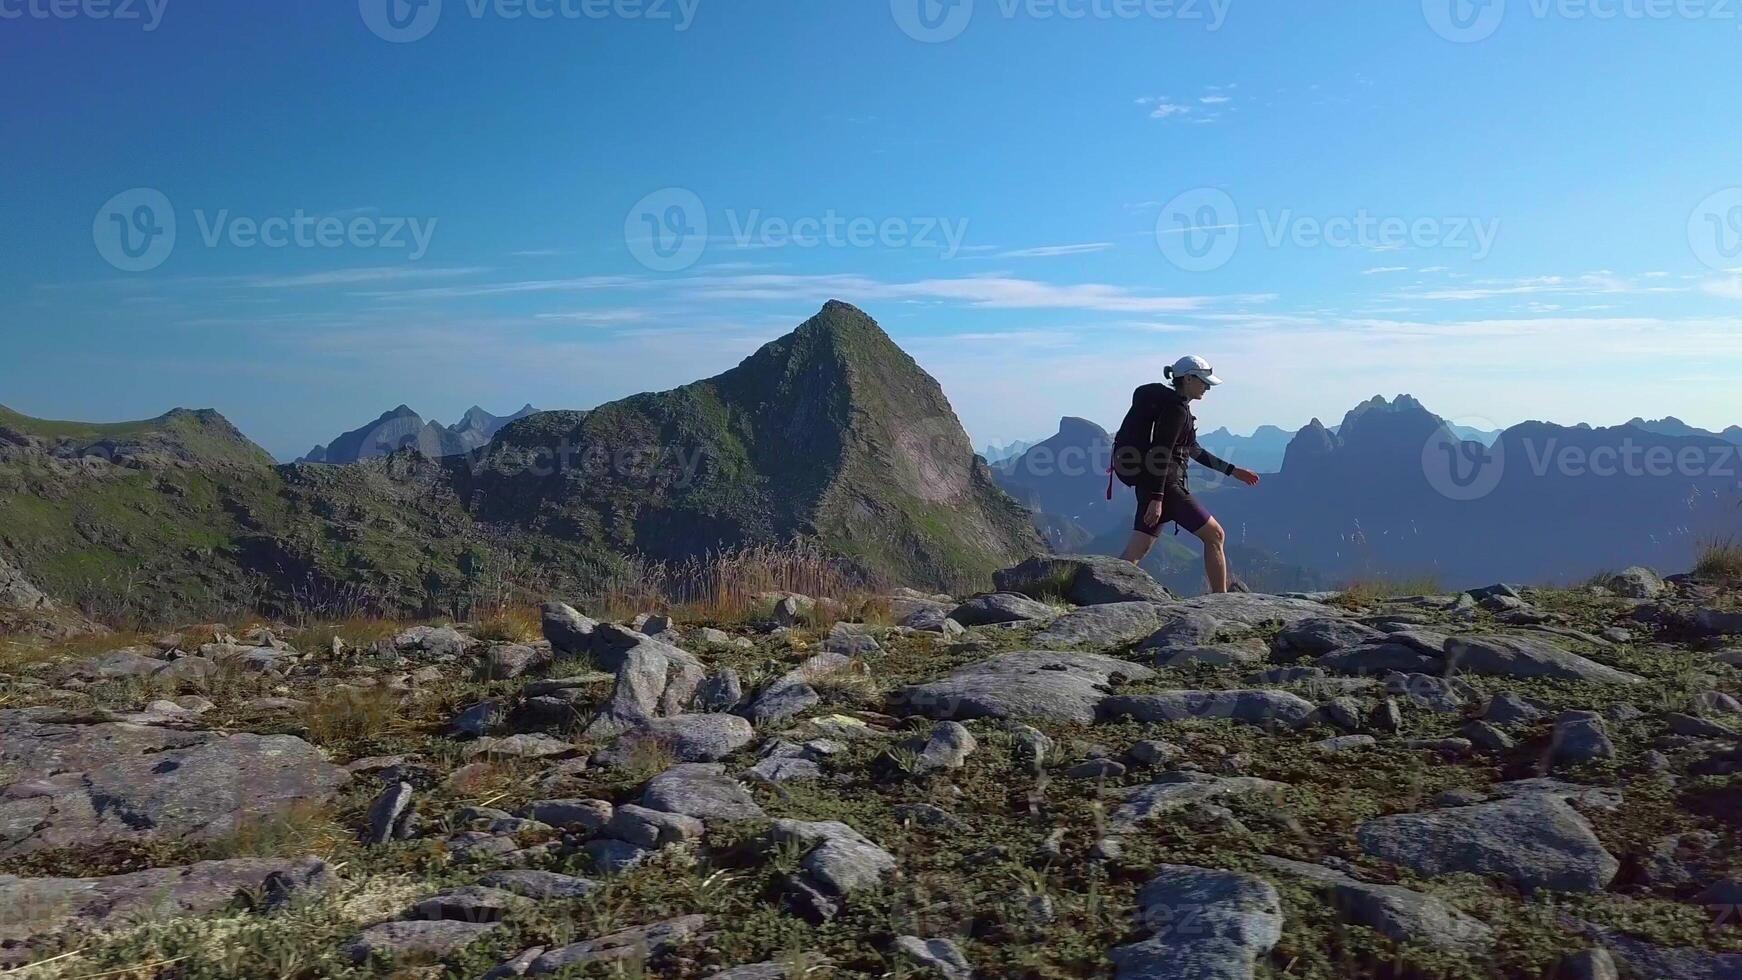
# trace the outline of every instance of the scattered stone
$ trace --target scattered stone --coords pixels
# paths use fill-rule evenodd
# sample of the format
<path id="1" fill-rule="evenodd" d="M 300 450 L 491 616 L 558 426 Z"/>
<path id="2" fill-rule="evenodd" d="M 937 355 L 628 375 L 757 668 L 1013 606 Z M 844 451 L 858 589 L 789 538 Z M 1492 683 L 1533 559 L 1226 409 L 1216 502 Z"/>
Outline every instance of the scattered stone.
<path id="1" fill-rule="evenodd" d="M 1332 617 L 1302 619 L 1283 628 L 1275 637 L 1273 643 L 1280 658 L 1316 657 L 1338 650 L 1384 640 L 1385 634 L 1376 629 L 1347 619 Z"/>
<path id="2" fill-rule="evenodd" d="M 489 737 L 481 738 L 471 745 L 469 754 L 473 756 L 507 757 L 535 759 L 566 754 L 577 751 L 577 746 L 551 736 L 540 734 L 518 734 L 501 738 Z"/>
<path id="3" fill-rule="evenodd" d="M 554 652 L 560 655 L 574 656 L 590 653 L 593 634 L 599 623 L 581 614 L 570 606 L 560 602 L 548 602 L 541 607 L 541 622 L 543 635 L 550 644 Z"/>
<path id="4" fill-rule="evenodd" d="M 1544 718 L 1545 712 L 1518 695 L 1508 692 L 1495 695 L 1486 705 L 1482 714 L 1483 719 L 1495 725 L 1528 724 Z"/>
<path id="5" fill-rule="evenodd" d="M 440 893 L 421 900 L 412 906 L 411 915 L 424 920 L 448 920 L 477 923 L 501 921 L 513 909 L 525 904 L 524 900 L 510 892 L 482 885 L 470 885 Z"/>
<path id="6" fill-rule="evenodd" d="M 967 627 L 1026 622 L 1051 618 L 1056 614 L 1054 608 L 1020 593 L 1001 592 L 980 596 L 966 601 L 950 612 L 948 617 Z"/>
<path id="7" fill-rule="evenodd" d="M 601 830 L 604 836 L 627 842 L 648 850 L 655 850 L 668 845 L 700 838 L 706 830 L 701 820 L 680 814 L 651 809 L 634 804 L 626 804 L 616 809 L 608 824 Z"/>
<path id="8" fill-rule="evenodd" d="M 403 656 L 434 658 L 463 656 L 477 641 L 451 627 L 418 626 L 405 630 L 391 640 L 392 647 Z"/>
<path id="9" fill-rule="evenodd" d="M 1151 784 L 1117 791 L 1124 801 L 1110 816 L 1110 827 L 1117 832 L 1123 832 L 1153 818 L 1188 805 L 1224 797 L 1279 792 L 1287 788 L 1284 784 L 1251 777 L 1213 776 L 1198 772 L 1176 771 L 1159 775 Z"/>
<path id="10" fill-rule="evenodd" d="M 1515 746 L 1514 740 L 1494 725 L 1482 720 L 1471 720 L 1460 727 L 1459 732 L 1475 747 L 1485 752 L 1500 754 L 1511 751 Z"/>
<path id="11" fill-rule="evenodd" d="M 970 980 L 973 975 L 973 969 L 957 945 L 950 940 L 941 938 L 923 939 L 913 936 L 900 936 L 895 942 L 895 948 L 898 953 L 923 969 L 936 971 L 948 980 Z"/>
<path id="12" fill-rule="evenodd" d="M 1742 738 L 1742 732 L 1695 716 L 1679 713 L 1670 713 L 1665 719 L 1671 732 L 1679 735 L 1697 738 L 1706 738 L 1727 739 Z"/>
<path id="13" fill-rule="evenodd" d="M 1144 740 L 1134 744 L 1128 752 L 1129 757 L 1135 764 L 1149 766 L 1168 764 L 1183 754 L 1180 747 L 1169 742 L 1158 740 Z"/>
<path id="14" fill-rule="evenodd" d="M 1666 586 L 1663 580 L 1651 569 L 1640 566 L 1632 566 L 1608 578 L 1603 584 L 1613 593 L 1624 598 L 1643 599 L 1653 598 L 1663 592 Z"/>
<path id="15" fill-rule="evenodd" d="M 1242 980 L 1253 977 L 1256 960 L 1279 942 L 1283 923 L 1280 897 L 1270 883 L 1250 874 L 1178 865 L 1164 865 L 1138 895 L 1141 925 L 1153 933 L 1150 938 L 1111 950 L 1115 980 Z"/>
<path id="16" fill-rule="evenodd" d="M 682 944 L 703 934 L 707 924 L 706 916 L 697 914 L 684 916 L 644 926 L 636 927 L 545 952 L 534 961 L 528 970 L 528 975 L 543 975 L 590 964 L 626 961 L 645 962 L 670 951 Z"/>
<path id="17" fill-rule="evenodd" d="M 362 841 L 367 845 L 380 845 L 394 839 L 404 839 L 411 815 L 410 806 L 414 790 L 410 783 L 398 782 L 385 788 L 371 803 L 367 817 L 369 824 Z"/>
<path id="18" fill-rule="evenodd" d="M 1174 597 L 1140 567 L 1111 556 L 1055 556 L 1032 558 L 1014 567 L 993 573 L 994 584 L 998 591 L 1020 593 L 1038 599 L 1057 597 L 1079 606 L 1135 601 L 1166 602 Z"/>
<path id="19" fill-rule="evenodd" d="M 910 711 L 937 719 L 1010 718 L 1031 717 L 1054 721 L 1092 723 L 1114 679 L 1147 680 L 1156 676 L 1152 669 L 1103 655 L 1020 650 L 966 666 L 939 680 L 904 688 L 895 694 L 896 704 Z"/>
<path id="20" fill-rule="evenodd" d="M 695 636 L 697 641 L 704 645 L 719 647 L 728 647 L 740 649 L 749 649 L 754 647 L 754 643 L 747 637 L 740 637 L 712 627 L 704 627 L 696 632 Z"/>
<path id="21" fill-rule="evenodd" d="M 697 689 L 697 704 L 702 710 L 712 712 L 729 712 L 735 710 L 743 701 L 744 693 L 740 676 L 736 670 L 728 667 L 711 676 Z"/>
<path id="22" fill-rule="evenodd" d="M 1261 640 L 1254 638 L 1208 645 L 1175 647 L 1158 651 L 1156 660 L 1157 666 L 1171 668 L 1194 666 L 1241 666 L 1264 662 L 1269 655 L 1269 647 Z"/>
<path id="23" fill-rule="evenodd" d="M 449 724 L 451 730 L 459 734 L 478 737 L 487 735 L 501 724 L 507 713 L 507 706 L 500 698 L 490 698 L 472 705 L 462 710 L 452 718 Z"/>
<path id="24" fill-rule="evenodd" d="M 777 819 L 770 830 L 774 843 L 795 842 L 809 849 L 801 864 L 811 879 L 832 895 L 845 896 L 857 889 L 877 884 L 883 875 L 897 867 L 893 856 L 846 824 L 837 821 L 809 822 Z"/>
<path id="25" fill-rule="evenodd" d="M 1601 715 L 1588 711 L 1566 711 L 1557 717 L 1549 754 L 1552 765 L 1578 765 L 1598 759 L 1613 758 L 1617 750 L 1608 735 Z"/>
<path id="26" fill-rule="evenodd" d="M 955 721 L 943 721 L 935 725 L 929 737 L 918 750 L 918 771 L 922 773 L 938 770 L 961 768 L 970 754 L 977 750 L 978 743 L 966 727 Z"/>
<path id="27" fill-rule="evenodd" d="M 1275 723 L 1292 727 L 1304 723 L 1314 710 L 1313 704 L 1287 691 L 1256 690 L 1234 690 L 1178 691 L 1141 695 L 1111 696 L 1101 703 L 1101 715 L 1106 718 L 1130 717 L 1141 722 L 1180 721 L 1194 719 L 1224 719 L 1251 724 Z"/>
<path id="28" fill-rule="evenodd" d="M 821 696 L 812 685 L 814 681 L 849 666 L 853 661 L 843 654 L 824 652 L 809 658 L 796 669 L 784 675 L 765 688 L 755 699 L 748 710 L 749 718 L 758 725 L 783 721 L 821 703 Z"/>
<path id="29" fill-rule="evenodd" d="M 654 852 L 634 844 L 614 838 L 601 837 L 588 841 L 581 848 L 591 859 L 595 868 L 602 874 L 609 875 L 620 874 L 639 865 Z"/>
<path id="30" fill-rule="evenodd" d="M 1742 716 L 1742 703 L 1730 695 L 1719 691 L 1704 691 L 1695 695 L 1693 699 L 1694 709 L 1702 714 Z"/>
<path id="31" fill-rule="evenodd" d="M 1355 734 L 1328 738 L 1312 743 L 1309 747 L 1317 751 L 1329 754 L 1377 746 L 1377 741 L 1372 735 Z"/>
<path id="32" fill-rule="evenodd" d="M 740 783 L 724 774 L 724 767 L 718 764 L 687 764 L 677 766 L 650 780 L 641 797 L 641 805 L 657 810 L 685 815 L 704 820 L 746 820 L 765 819 L 766 815 Z"/>
<path id="33" fill-rule="evenodd" d="M 851 657 L 859 657 L 882 653 L 883 649 L 867 625 L 844 623 L 835 623 L 821 645 L 822 650 Z"/>
<path id="34" fill-rule="evenodd" d="M 480 884 L 532 899 L 547 900 L 577 899 L 585 897 L 600 887 L 599 883 L 589 879 L 540 870 L 502 870 L 487 873 L 479 878 Z"/>
<path id="35" fill-rule="evenodd" d="M 546 665 L 550 659 L 549 652 L 527 644 L 493 644 L 486 652 L 479 670 L 485 679 L 511 679 L 521 677 L 528 672 Z"/>
<path id="36" fill-rule="evenodd" d="M 1324 670 L 1337 673 L 1358 675 L 1391 671 L 1419 674 L 1443 669 L 1443 658 L 1425 653 L 1411 645 L 1383 639 L 1375 642 L 1337 650 L 1319 657 L 1314 664 Z"/>
<path id="37" fill-rule="evenodd" d="M 497 923 L 447 920 L 412 920 L 384 922 L 366 929 L 346 947 L 352 960 L 361 963 L 377 955 L 392 960 L 415 958 L 439 960 L 459 951 L 497 928 Z"/>
<path id="38" fill-rule="evenodd" d="M 1066 778 L 1091 780 L 1116 779 L 1124 776 L 1127 770 L 1123 764 L 1113 760 L 1097 758 L 1082 761 L 1064 770 L 1063 774 Z"/>
<path id="39" fill-rule="evenodd" d="M 1402 730 L 1402 716 L 1400 706 L 1395 698 L 1387 697 L 1376 704 L 1368 715 L 1368 726 L 1377 731 L 1387 733 L 1395 733 Z"/>
<path id="40" fill-rule="evenodd" d="M 560 828 L 578 828 L 588 833 L 596 832 L 612 819 L 613 807 L 609 802 L 591 799 L 552 799 L 532 802 L 521 809 L 521 815 L 525 818 Z"/>
<path id="41" fill-rule="evenodd" d="M 675 717 L 651 719 L 621 736 L 609 746 L 593 756 L 593 764 L 605 767 L 623 767 L 635 765 L 656 751 L 666 753 L 679 762 L 712 762 L 722 759 L 754 740 L 755 732 L 750 723 L 740 716 L 725 714 L 688 714 Z"/>

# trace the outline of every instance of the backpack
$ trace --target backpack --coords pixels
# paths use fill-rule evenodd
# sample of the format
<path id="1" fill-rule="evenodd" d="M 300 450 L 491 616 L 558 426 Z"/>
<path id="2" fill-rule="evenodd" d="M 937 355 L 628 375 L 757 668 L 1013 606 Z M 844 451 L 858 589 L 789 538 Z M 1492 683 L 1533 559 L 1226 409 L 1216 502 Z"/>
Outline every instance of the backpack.
<path id="1" fill-rule="evenodd" d="M 1113 438 L 1111 462 L 1108 470 L 1109 478 L 1107 499 L 1113 499 L 1113 482 L 1115 478 L 1125 486 L 1136 487 L 1144 472 L 1144 463 L 1153 447 L 1154 413 L 1142 413 L 1130 412 Z"/>

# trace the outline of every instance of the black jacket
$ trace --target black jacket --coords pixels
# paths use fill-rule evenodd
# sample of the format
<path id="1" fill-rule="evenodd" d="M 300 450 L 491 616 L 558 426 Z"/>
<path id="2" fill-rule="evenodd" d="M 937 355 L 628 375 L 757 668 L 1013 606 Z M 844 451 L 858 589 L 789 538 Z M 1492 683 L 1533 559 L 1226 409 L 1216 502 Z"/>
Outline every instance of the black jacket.
<path id="1" fill-rule="evenodd" d="M 1235 467 L 1198 446 L 1194 417 L 1190 413 L 1189 401 L 1168 384 L 1149 384 L 1135 389 L 1132 406 L 1120 428 L 1115 444 L 1119 448 L 1113 464 L 1120 473 L 1132 477 L 1139 496 L 1147 500 L 1162 498 L 1170 488 L 1178 492 L 1186 492 L 1186 467 L 1189 459 L 1226 475 L 1232 475 Z"/>

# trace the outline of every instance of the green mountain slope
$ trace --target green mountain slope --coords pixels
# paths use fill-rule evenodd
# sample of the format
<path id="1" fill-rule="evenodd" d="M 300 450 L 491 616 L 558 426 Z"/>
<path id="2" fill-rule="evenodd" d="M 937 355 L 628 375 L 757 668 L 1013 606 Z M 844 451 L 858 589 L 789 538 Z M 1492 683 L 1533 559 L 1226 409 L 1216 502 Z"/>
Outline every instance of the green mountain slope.
<path id="1" fill-rule="evenodd" d="M 1041 548 L 1028 515 L 992 483 L 938 385 L 863 312 L 845 303 L 830 302 L 818 315 L 722 375 L 666 392 L 635 396 L 585 413 L 546 413 L 509 425 L 464 474 L 468 497 L 478 518 L 611 549 L 679 559 L 725 545 L 813 536 L 832 551 L 904 581 L 939 584 L 984 578 L 991 570 Z"/>

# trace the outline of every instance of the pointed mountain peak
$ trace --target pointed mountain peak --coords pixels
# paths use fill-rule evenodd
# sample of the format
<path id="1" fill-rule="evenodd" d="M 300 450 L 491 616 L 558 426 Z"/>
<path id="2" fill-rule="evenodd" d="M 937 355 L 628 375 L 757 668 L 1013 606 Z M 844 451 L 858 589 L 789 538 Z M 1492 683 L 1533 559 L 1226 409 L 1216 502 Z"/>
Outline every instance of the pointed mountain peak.
<path id="1" fill-rule="evenodd" d="M 1066 416 L 1060 420 L 1057 438 L 1073 444 L 1087 444 L 1110 439 L 1106 430 L 1096 423 L 1082 418 Z"/>

